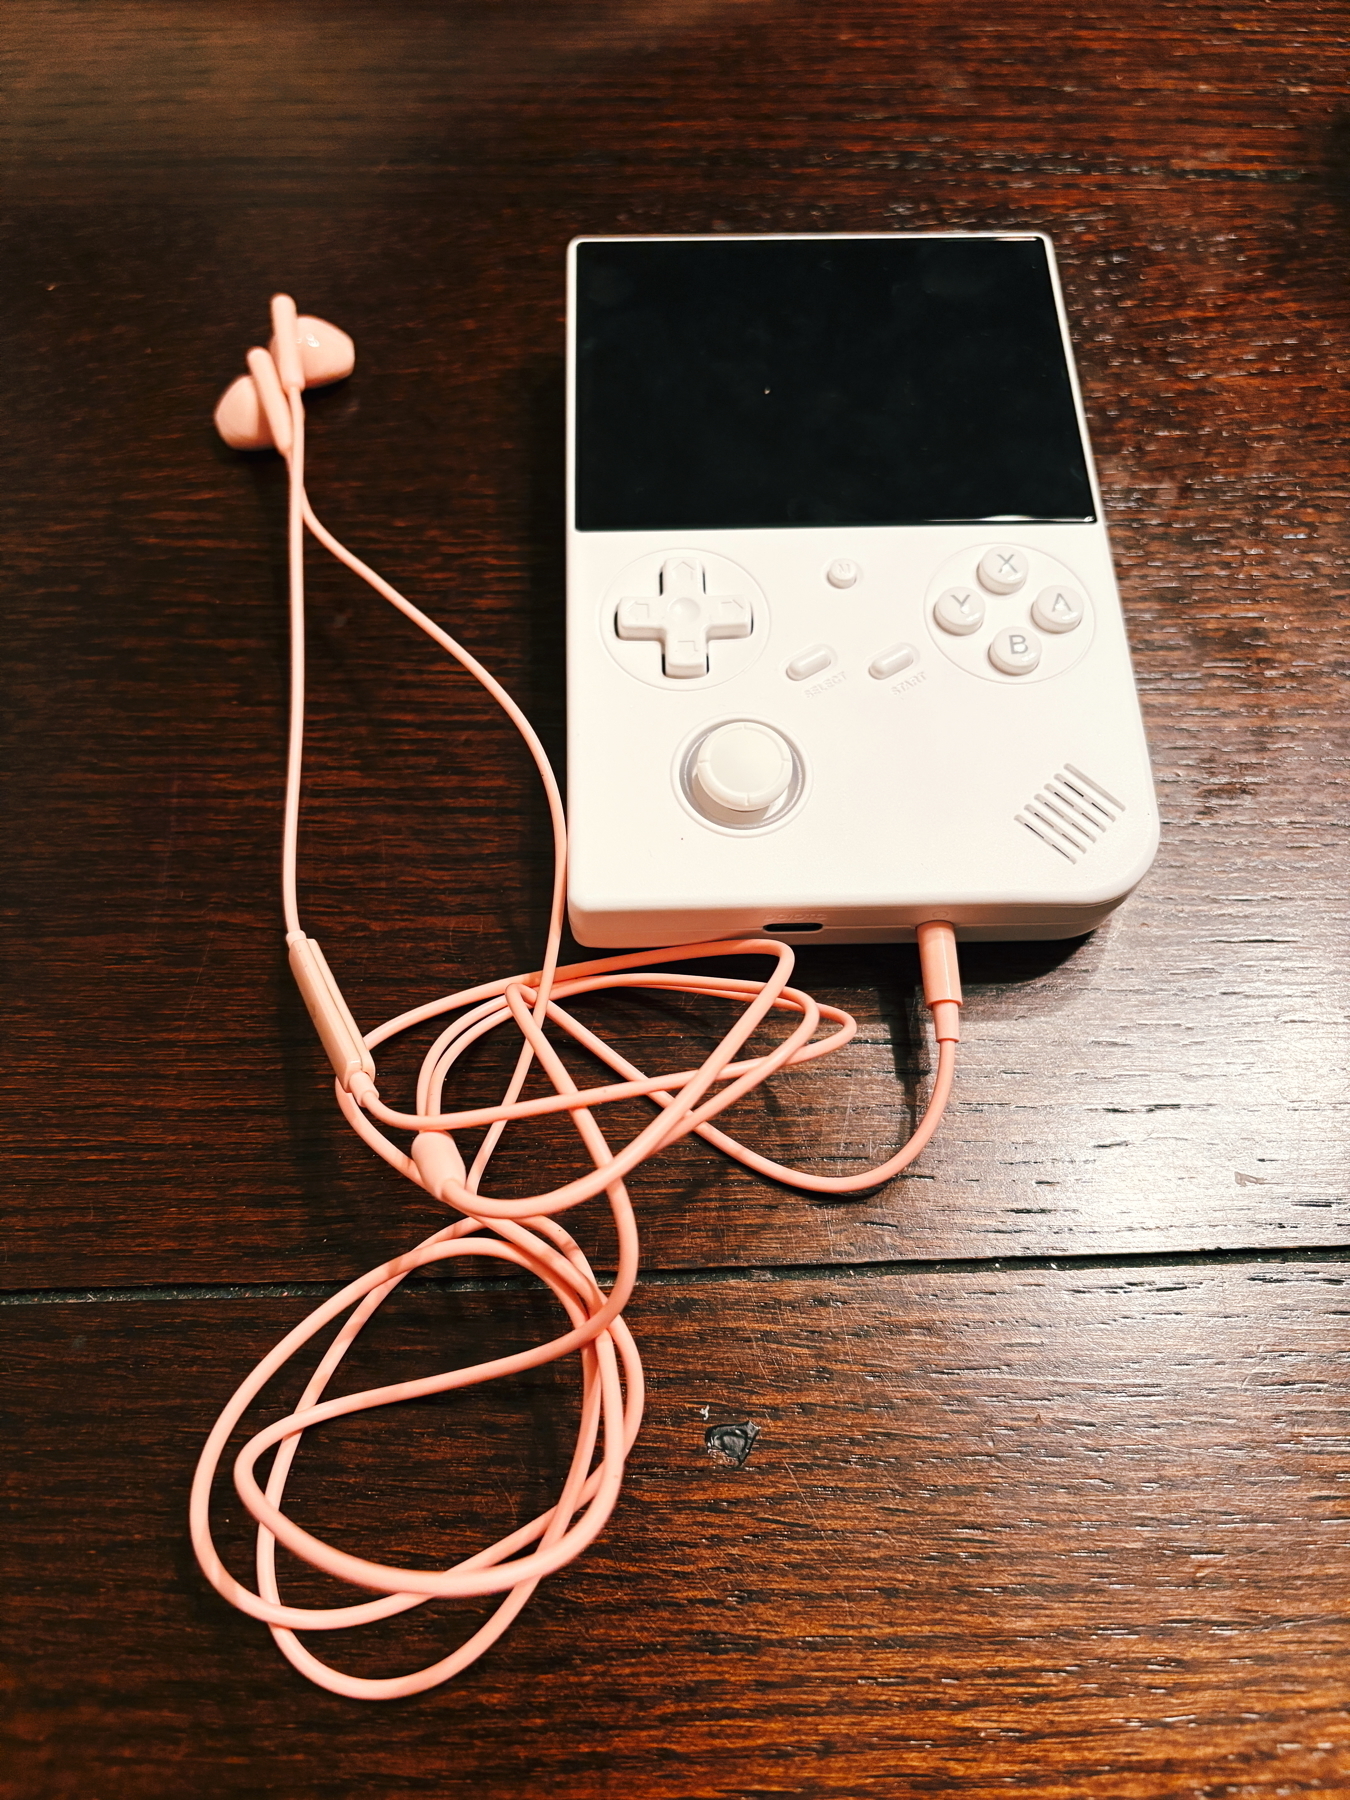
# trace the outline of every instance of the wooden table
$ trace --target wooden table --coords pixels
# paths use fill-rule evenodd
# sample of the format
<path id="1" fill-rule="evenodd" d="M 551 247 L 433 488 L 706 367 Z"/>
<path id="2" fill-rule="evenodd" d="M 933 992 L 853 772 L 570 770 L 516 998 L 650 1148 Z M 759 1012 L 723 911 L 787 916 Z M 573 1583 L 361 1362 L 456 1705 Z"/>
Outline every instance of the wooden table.
<path id="1" fill-rule="evenodd" d="M 3 1273 L 8 1794 L 23 1796 L 883 1797 L 940 1793 L 1139 1797 L 1350 1793 L 1347 1333 L 1346 389 L 1350 212 L 1346 7 L 1295 0 L 1092 0 L 1064 11 L 1013 0 L 579 0 L 273 6 L 261 0 L 31 0 L 7 19 L 5 629 L 8 1197 Z M 319 1294 L 434 1229 L 437 1214 L 349 1137 L 284 965 L 275 881 L 285 698 L 281 466 L 225 452 L 208 417 L 281 284 L 357 337 L 355 381 L 311 403 L 312 485 L 322 513 L 482 656 L 560 746 L 562 251 L 578 233 L 1045 227 L 1058 246 L 1163 804 L 1163 851 L 1139 894 L 1089 941 L 970 951 L 964 1054 L 950 1123 L 913 1174 L 870 1198 L 822 1205 L 681 1146 L 637 1182 L 647 1273 L 629 1312 L 653 1383 L 649 1418 L 609 1531 L 469 1674 L 427 1698 L 369 1708 L 311 1690 L 202 1583 L 185 1542 L 185 1490 L 200 1438 L 235 1381 Z M 524 758 L 475 691 L 338 571 L 314 565 L 312 748 L 302 864 L 308 914 L 363 1021 L 537 957 L 548 875 L 544 816 Z M 297 1509 L 368 1552 L 435 1567 L 548 1501 L 562 1458 L 568 1372 L 545 1372 L 476 1403 L 434 1402 L 324 1433 L 300 1465 Z M 857 1048 L 746 1107 L 749 1139 L 821 1169 L 860 1166 L 907 1130 L 931 1067 L 910 951 L 804 953 L 804 983 L 861 1015 Z M 410 1287 L 352 1374 L 366 1384 L 553 1329 L 530 1288 L 429 1282 Z M 367 1674 L 411 1666 L 455 1642 L 465 1610 L 426 1608 L 340 1656 Z M 615 1015 L 651 1067 L 692 1021 Z M 567 1129 L 507 1142 L 500 1185 L 521 1184 Z M 760 1433 L 742 1465 L 704 1440 L 745 1420 Z M 226 1542 L 248 1568 L 239 1508 L 222 1488 Z"/>

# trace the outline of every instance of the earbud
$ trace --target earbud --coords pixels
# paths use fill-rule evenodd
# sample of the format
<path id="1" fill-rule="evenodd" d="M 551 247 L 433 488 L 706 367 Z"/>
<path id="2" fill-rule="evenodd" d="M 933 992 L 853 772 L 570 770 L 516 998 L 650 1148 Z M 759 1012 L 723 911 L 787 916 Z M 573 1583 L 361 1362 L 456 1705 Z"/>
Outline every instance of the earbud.
<path id="1" fill-rule="evenodd" d="M 353 340 L 346 332 L 326 321 L 303 314 L 296 319 L 296 339 L 305 386 L 311 387 L 324 385 L 348 377 L 354 368 L 355 352 Z M 278 346 L 275 335 L 268 347 L 276 359 Z"/>
<path id="2" fill-rule="evenodd" d="M 288 455 L 292 436 L 286 389 L 325 385 L 349 376 L 355 364 L 353 340 L 339 328 L 314 316 L 297 316 L 290 296 L 276 295 L 272 304 L 274 334 L 268 349 L 254 348 L 248 353 L 248 373 L 237 378 L 220 398 L 213 417 L 220 436 L 231 448 L 248 451 L 275 448 Z"/>
<path id="3" fill-rule="evenodd" d="M 214 422 L 222 438 L 231 448 L 249 451 L 274 448 L 287 455 L 290 451 L 292 436 L 289 408 L 274 362 L 268 351 L 255 347 L 248 352 L 249 372 L 237 378 L 225 392 L 215 409 Z"/>

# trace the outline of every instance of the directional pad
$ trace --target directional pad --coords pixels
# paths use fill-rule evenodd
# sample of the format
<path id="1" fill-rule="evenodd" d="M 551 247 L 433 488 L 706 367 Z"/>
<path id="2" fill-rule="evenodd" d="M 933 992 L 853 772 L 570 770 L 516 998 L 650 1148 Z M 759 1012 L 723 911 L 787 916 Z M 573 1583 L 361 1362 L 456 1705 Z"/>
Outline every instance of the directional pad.
<path id="1" fill-rule="evenodd" d="M 673 678 L 698 678 L 709 673 L 708 640 L 750 637 L 753 626 L 753 609 L 748 596 L 707 594 L 703 564 L 693 556 L 670 557 L 662 564 L 657 595 L 626 596 L 619 600 L 615 621 L 616 634 L 624 640 L 656 640 L 661 643 L 664 675 Z"/>

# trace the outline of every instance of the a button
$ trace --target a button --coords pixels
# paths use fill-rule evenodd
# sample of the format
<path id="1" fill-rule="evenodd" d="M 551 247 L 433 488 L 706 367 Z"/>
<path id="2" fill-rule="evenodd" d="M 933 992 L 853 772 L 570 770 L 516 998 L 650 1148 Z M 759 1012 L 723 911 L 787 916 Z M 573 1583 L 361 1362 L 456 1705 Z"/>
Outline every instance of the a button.
<path id="1" fill-rule="evenodd" d="M 619 601 L 615 622 L 616 635 L 625 640 L 653 639 L 661 642 L 664 674 L 674 678 L 696 678 L 708 674 L 708 639 L 749 637 L 754 624 L 750 600 L 738 595 L 707 595 L 703 565 L 693 557 L 668 558 L 661 571 L 659 595 L 627 596 Z"/>
<path id="2" fill-rule="evenodd" d="M 836 558 L 829 565 L 826 572 L 826 578 L 830 585 L 837 589 L 848 589 L 855 585 L 860 577 L 861 571 L 857 563 L 847 558 Z"/>
<path id="3" fill-rule="evenodd" d="M 886 680 L 913 665 L 917 654 L 913 646 L 907 643 L 898 643 L 878 654 L 868 666 L 869 675 L 878 680 Z"/>
<path id="4" fill-rule="evenodd" d="M 792 681 L 800 681 L 818 673 L 829 667 L 834 662 L 834 652 L 828 645 L 817 644 L 801 652 L 787 663 L 785 672 Z"/>
<path id="5" fill-rule="evenodd" d="M 988 653 L 990 662 L 1003 673 L 1014 676 L 1030 673 L 1038 666 L 1041 652 L 1038 639 L 1028 631 L 1011 628 L 999 631 L 990 644 Z"/>
<path id="6" fill-rule="evenodd" d="M 744 813 L 764 811 L 787 790 L 793 776 L 793 756 L 788 742 L 768 726 L 741 721 L 721 726 L 709 734 L 699 750 L 694 772 L 697 787 L 717 806 Z"/>
<path id="7" fill-rule="evenodd" d="M 1030 569 L 1024 552 L 1012 547 L 997 546 L 986 551 L 979 563 L 977 573 L 981 585 L 991 592 L 1000 595 L 1014 593 L 1025 584 Z"/>
<path id="8" fill-rule="evenodd" d="M 1032 608 L 1032 621 L 1046 632 L 1063 633 L 1075 629 L 1083 620 L 1085 613 L 1085 603 L 1081 594 L 1067 585 L 1045 588 L 1037 597 Z"/>
<path id="9" fill-rule="evenodd" d="M 967 588 L 953 588 L 945 591 L 937 600 L 934 610 L 935 620 L 943 630 L 954 635 L 964 636 L 978 631 L 984 623 L 985 605 L 983 598 L 974 590 Z"/>

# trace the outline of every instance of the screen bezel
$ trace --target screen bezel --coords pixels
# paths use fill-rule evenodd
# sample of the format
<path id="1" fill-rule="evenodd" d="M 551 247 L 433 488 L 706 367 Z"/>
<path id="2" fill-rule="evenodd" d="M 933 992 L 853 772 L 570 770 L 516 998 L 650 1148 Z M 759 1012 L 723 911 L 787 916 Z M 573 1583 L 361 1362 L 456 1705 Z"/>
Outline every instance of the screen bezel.
<path id="1" fill-rule="evenodd" d="M 566 478 L 567 530 L 587 539 L 613 537 L 662 539 L 691 534 L 674 527 L 664 531 L 649 527 L 580 527 L 576 515 L 577 407 L 578 251 L 587 244 L 656 243 L 663 244 L 862 241 L 966 241 L 1039 242 L 1043 247 L 1066 373 L 1094 512 L 1094 519 L 1031 519 L 1007 523 L 1041 528 L 1098 530 L 1104 527 L 1104 512 L 1052 239 L 1043 232 L 1020 230 L 962 232 L 612 234 L 579 236 L 569 242 L 567 263 Z M 987 533 L 992 521 L 932 520 L 885 525 L 823 524 L 817 521 L 694 529 L 698 537 L 777 532 L 920 531 L 969 527 Z"/>

